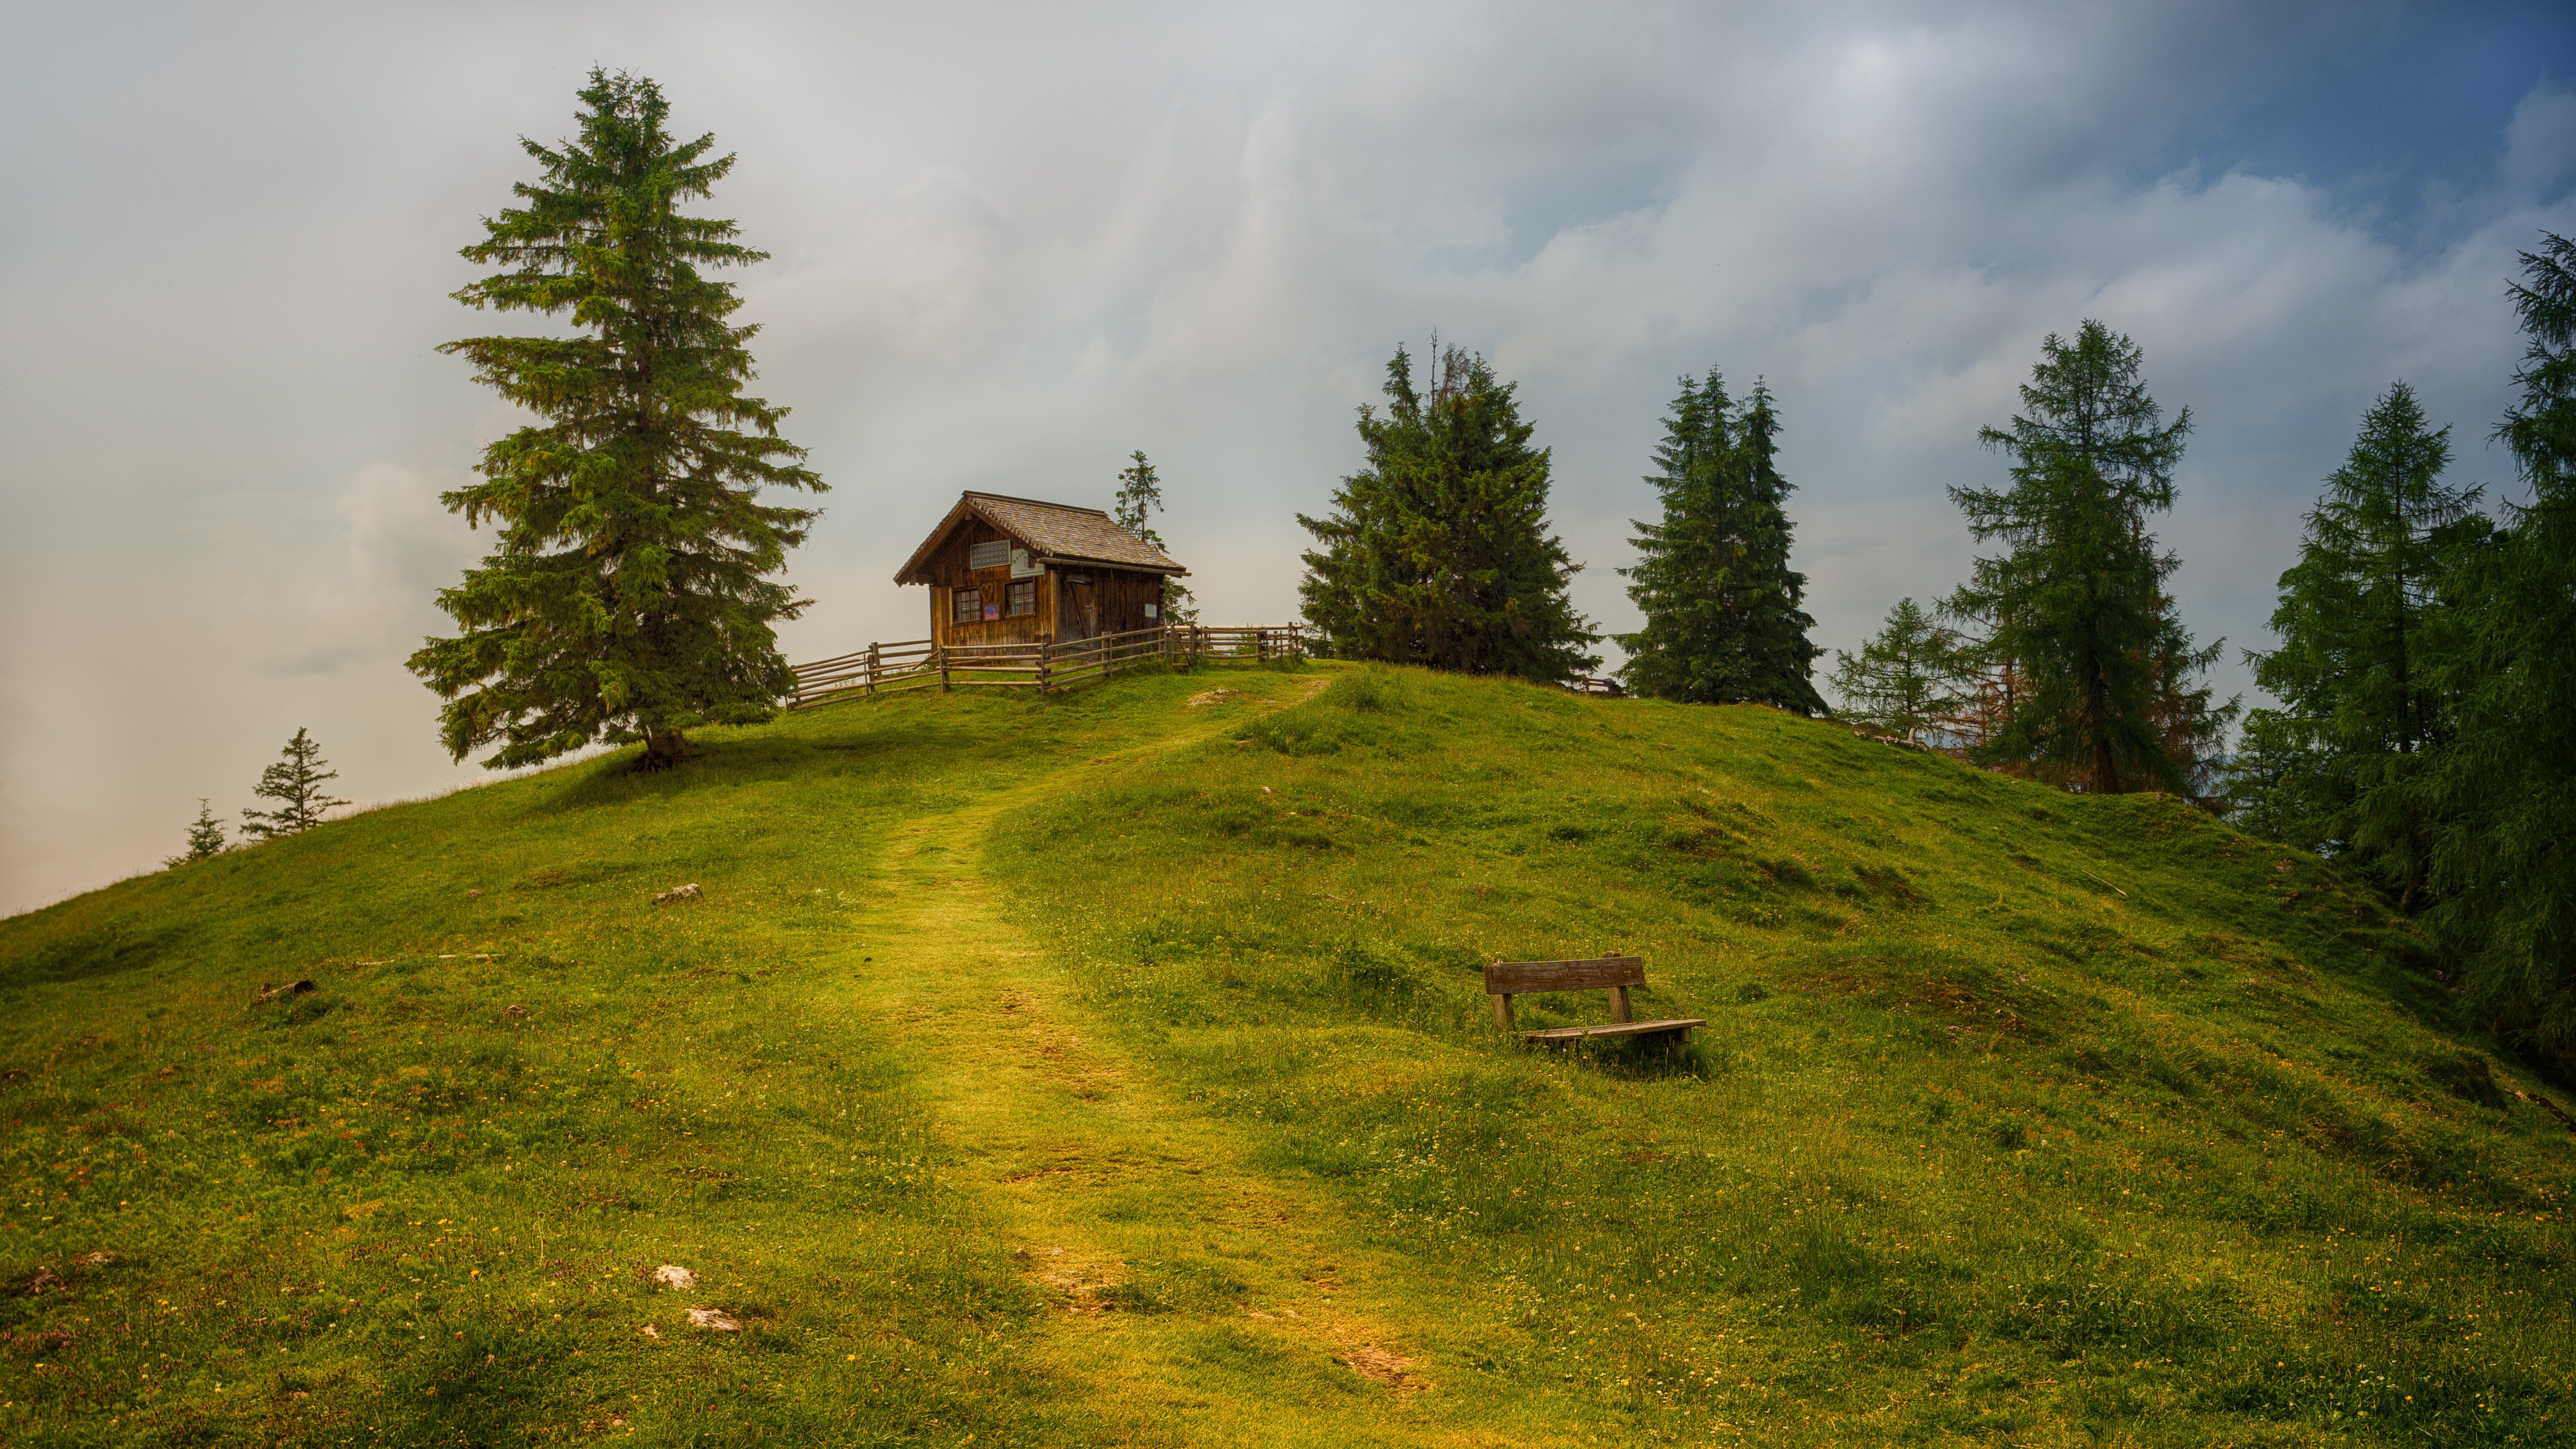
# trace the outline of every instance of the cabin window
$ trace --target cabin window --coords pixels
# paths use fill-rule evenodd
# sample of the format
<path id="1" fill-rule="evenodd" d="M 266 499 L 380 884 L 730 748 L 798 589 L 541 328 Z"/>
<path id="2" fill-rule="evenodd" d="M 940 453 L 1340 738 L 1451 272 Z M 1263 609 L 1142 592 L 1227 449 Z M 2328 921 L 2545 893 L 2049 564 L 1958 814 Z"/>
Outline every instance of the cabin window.
<path id="1" fill-rule="evenodd" d="M 959 624 L 977 622 L 983 617 L 980 591 L 972 588 L 952 589 L 952 622 Z"/>
<path id="2" fill-rule="evenodd" d="M 1005 615 L 1012 617 L 1031 615 L 1036 612 L 1036 587 L 1034 581 L 1018 581 L 1007 584 Z"/>
<path id="3" fill-rule="evenodd" d="M 1006 567 L 1010 561 L 1010 546 L 1008 540 L 995 540 L 973 544 L 970 548 L 970 568 L 977 570 Z"/>

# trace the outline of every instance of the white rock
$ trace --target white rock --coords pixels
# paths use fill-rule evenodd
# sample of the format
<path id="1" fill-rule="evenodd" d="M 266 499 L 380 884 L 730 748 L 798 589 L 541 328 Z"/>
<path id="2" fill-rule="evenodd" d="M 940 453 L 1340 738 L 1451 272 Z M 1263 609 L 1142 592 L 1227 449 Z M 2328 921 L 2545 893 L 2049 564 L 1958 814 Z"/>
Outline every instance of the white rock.
<path id="1" fill-rule="evenodd" d="M 681 1290 L 693 1289 L 697 1284 L 697 1276 L 690 1270 L 679 1265 L 663 1264 L 656 1269 L 653 1275 L 654 1280 L 662 1285 Z"/>
<path id="2" fill-rule="evenodd" d="M 715 1331 L 728 1332 L 740 1331 L 743 1326 L 739 1321 L 721 1310 L 703 1307 L 694 1307 L 687 1310 L 689 1319 L 693 1326 Z"/>

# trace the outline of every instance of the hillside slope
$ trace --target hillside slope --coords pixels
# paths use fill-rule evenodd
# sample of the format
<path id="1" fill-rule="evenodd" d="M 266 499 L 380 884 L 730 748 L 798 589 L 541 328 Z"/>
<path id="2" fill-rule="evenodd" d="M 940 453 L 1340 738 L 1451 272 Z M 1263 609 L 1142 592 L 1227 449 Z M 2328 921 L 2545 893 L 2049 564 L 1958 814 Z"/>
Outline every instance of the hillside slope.
<path id="1" fill-rule="evenodd" d="M 707 755 L 670 777 L 625 775 L 614 758 L 384 811 L 0 922 L 0 1150 L 7 1153 L 0 1427 L 24 1442 L 499 1442 L 1170 1443 L 2551 1443 L 2570 1439 L 2569 1135 L 2481 1045 L 2456 1033 L 2410 934 L 2314 859 L 2265 847 L 2166 799 L 2078 800 L 1764 710 L 1677 707 L 1379 669 L 1316 667 L 1129 678 L 1064 700 L 926 695 L 820 710 L 707 740 Z M 1616 949 L 1647 957 L 1646 1011 L 1711 1019 L 1684 1053 L 1529 1053 L 1490 1031 L 1481 963 Z M 1601 1018 L 1599 995 L 1523 1001 L 1524 1026 Z M 317 991 L 260 1004 L 258 986 L 306 977 Z M 691 1327 L 689 1308 L 721 1309 L 740 1331 Z M 693 880 L 705 897 L 655 907 L 653 892 Z M 651 1281 L 664 1262 L 699 1275 L 685 1292 Z"/>

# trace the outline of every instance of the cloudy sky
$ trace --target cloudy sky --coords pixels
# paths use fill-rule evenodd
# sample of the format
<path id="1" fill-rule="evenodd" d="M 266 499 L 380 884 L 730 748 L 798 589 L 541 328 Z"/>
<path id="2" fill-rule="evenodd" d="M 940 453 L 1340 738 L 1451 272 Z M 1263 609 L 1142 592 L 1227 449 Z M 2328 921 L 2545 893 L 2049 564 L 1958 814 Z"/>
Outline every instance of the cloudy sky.
<path id="1" fill-rule="evenodd" d="M 2256 647 L 2301 519 L 2372 397 L 2402 377 L 2458 432 L 2457 478 L 2512 488 L 2508 461 L 2487 443 L 2519 351 L 2503 285 L 2543 229 L 2576 233 L 2576 15 L 2555 4 L 1358 5 L 46 5 L 10 0 L 0 70 L 6 206 L 0 221 L 0 911 L 29 908 L 146 868 L 176 849 L 201 795 L 230 820 L 286 736 L 310 725 L 359 801 L 418 797 L 483 778 L 436 747 L 435 701 L 399 661 L 443 621 L 430 598 L 481 550 L 436 500 L 513 419 L 434 346 L 485 325 L 446 296 L 474 274 L 455 254 L 532 170 L 514 137 L 560 138 L 591 64 L 659 78 L 686 134 L 710 129 L 741 161 L 714 205 L 775 259 L 741 275 L 762 381 L 834 491 L 791 575 L 817 606 L 783 635 L 793 658 L 923 633 L 924 599 L 888 576 L 961 487 L 1105 504 L 1127 451 L 1147 449 L 1167 480 L 1166 534 L 1217 622 L 1291 617 L 1302 532 L 1359 453 L 1350 423 L 1396 344 L 1440 335 L 1491 356 L 1555 452 L 1556 523 L 1580 560 L 1579 603 L 1611 630 L 1634 626 L 1616 569 L 1652 494 L 1640 480 L 1676 375 L 1713 366 L 1776 390 L 1818 642 L 1852 648 L 1897 597 L 1945 594 L 1971 554 L 1944 487 L 1998 476 L 1975 430 L 2007 419 L 2043 336 L 2097 316 L 2143 345 L 2153 393 L 2198 423 L 2164 536 L 2186 559 L 2175 589 L 2196 633 Z"/>

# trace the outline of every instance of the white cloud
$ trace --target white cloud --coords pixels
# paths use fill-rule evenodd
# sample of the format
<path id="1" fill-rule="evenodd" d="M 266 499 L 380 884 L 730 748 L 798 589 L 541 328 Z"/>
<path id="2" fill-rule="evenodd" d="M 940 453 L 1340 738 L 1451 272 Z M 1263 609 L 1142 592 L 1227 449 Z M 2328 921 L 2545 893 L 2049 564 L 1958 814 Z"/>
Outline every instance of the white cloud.
<path id="1" fill-rule="evenodd" d="M 2522 97 L 2506 130 L 2506 150 L 2500 167 L 2506 185 L 2515 196 L 2535 196 L 2576 174 L 2576 91 L 2542 87 Z"/>
<path id="2" fill-rule="evenodd" d="M 452 583 L 490 541 L 489 527 L 474 535 L 440 501 L 440 496 L 471 481 L 463 472 L 375 462 L 360 470 L 332 503 L 337 540 L 305 549 L 271 552 L 266 565 L 239 575 L 228 629 L 248 670 L 272 674 L 338 673 L 363 662 L 407 654 L 427 632 L 449 622 L 431 606 L 435 591 Z M 275 541 L 252 533 L 226 552 L 235 565 Z"/>

